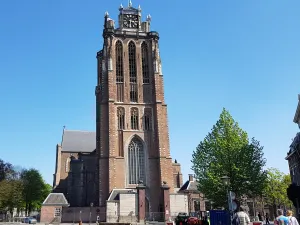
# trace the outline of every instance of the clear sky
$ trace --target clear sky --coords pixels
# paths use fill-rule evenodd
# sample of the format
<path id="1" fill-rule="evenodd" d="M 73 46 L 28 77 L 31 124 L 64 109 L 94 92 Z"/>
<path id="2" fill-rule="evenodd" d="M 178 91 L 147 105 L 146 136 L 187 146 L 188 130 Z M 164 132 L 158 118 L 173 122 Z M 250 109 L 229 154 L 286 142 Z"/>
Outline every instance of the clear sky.
<path id="1" fill-rule="evenodd" d="M 298 101 L 297 96 L 300 91 L 299 81 L 300 63 L 300 0 L 188 0 L 184 1 L 156 0 L 147 1 L 133 0 L 133 6 L 141 5 L 144 19 L 149 12 L 152 17 L 151 29 L 160 32 L 160 44 L 165 84 L 165 93 L 168 106 L 171 151 L 173 158 L 180 162 L 186 179 L 191 170 L 191 154 L 216 122 L 223 107 L 229 110 L 233 117 L 248 134 L 258 139 L 264 147 L 268 167 L 276 167 L 284 172 L 288 172 L 288 165 L 284 159 L 292 139 L 298 131 L 298 126 L 292 122 Z M 116 0 L 91 0 L 87 1 L 71 0 L 32 0 L 28 1 L 4 0 L 0 3 L 0 131 L 0 158 L 25 168 L 34 167 L 40 170 L 46 181 L 52 184 L 55 161 L 55 145 L 61 141 L 63 125 L 68 129 L 85 130 L 95 130 L 95 100 L 94 91 L 96 83 L 96 53 L 102 46 L 102 35 L 104 12 L 108 11 L 113 19 L 117 19 L 119 4 L 127 5 L 128 1 Z"/>

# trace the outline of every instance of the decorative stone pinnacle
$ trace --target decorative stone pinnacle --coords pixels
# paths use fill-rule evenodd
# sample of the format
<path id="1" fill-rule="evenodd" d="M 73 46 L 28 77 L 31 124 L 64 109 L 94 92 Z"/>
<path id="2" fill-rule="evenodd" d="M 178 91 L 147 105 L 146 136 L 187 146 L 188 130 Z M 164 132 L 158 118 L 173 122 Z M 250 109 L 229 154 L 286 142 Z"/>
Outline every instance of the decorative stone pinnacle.
<path id="1" fill-rule="evenodd" d="M 123 9 L 123 7 L 122 2 L 119 8 L 119 9 Z"/>
<path id="2" fill-rule="evenodd" d="M 146 19 L 149 23 L 151 20 L 151 16 L 152 15 L 148 14 Z"/>
<path id="3" fill-rule="evenodd" d="M 105 13 L 105 17 L 109 17 L 109 14 L 107 10 Z"/>
<path id="4" fill-rule="evenodd" d="M 141 6 L 139 4 L 138 9 L 140 12 L 141 10 Z"/>
<path id="5" fill-rule="evenodd" d="M 132 7 L 132 3 L 131 0 L 129 0 L 129 2 L 128 6 L 131 7 Z"/>

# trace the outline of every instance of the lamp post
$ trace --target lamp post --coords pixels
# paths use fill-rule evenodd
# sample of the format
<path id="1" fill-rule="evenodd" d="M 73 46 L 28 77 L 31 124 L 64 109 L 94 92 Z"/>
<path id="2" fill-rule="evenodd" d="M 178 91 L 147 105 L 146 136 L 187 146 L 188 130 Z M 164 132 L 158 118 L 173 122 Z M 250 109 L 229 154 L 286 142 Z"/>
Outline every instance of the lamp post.
<path id="1" fill-rule="evenodd" d="M 91 216 L 92 212 L 91 212 L 93 205 L 93 203 L 90 203 L 90 208 L 89 221 L 89 225 L 91 224 Z"/>
<path id="2" fill-rule="evenodd" d="M 227 196 L 228 206 L 229 212 L 231 207 L 230 201 L 229 190 L 230 181 L 230 177 L 226 176 L 222 176 L 224 177 L 221 177 L 221 179 L 223 183 L 226 188 Z"/>

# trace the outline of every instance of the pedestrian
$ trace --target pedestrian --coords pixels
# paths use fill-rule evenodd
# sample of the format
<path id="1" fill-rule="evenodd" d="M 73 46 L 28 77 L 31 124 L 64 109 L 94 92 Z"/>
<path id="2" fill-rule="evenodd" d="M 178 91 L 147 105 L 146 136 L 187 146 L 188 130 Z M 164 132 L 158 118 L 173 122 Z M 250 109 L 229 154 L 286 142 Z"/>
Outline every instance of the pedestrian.
<path id="1" fill-rule="evenodd" d="M 269 218 L 269 214 L 267 212 L 265 216 L 266 222 L 266 224 L 270 224 Z"/>
<path id="2" fill-rule="evenodd" d="M 98 225 L 100 221 L 100 216 L 98 215 L 97 214 L 96 223 Z"/>
<path id="3" fill-rule="evenodd" d="M 297 220 L 293 215 L 293 212 L 290 210 L 287 211 L 287 216 L 289 220 L 289 225 L 299 225 L 298 221 Z"/>
<path id="4" fill-rule="evenodd" d="M 262 216 L 259 211 L 258 215 L 259 221 L 262 221 Z"/>
<path id="5" fill-rule="evenodd" d="M 239 219 L 239 224 L 242 225 L 249 225 L 250 223 L 250 219 L 246 212 L 244 212 L 244 210 L 243 206 L 240 206 L 239 208 L 239 212 L 238 210 L 237 215 Z"/>
<path id="6" fill-rule="evenodd" d="M 278 209 L 277 212 L 277 216 L 274 222 L 274 224 L 283 225 L 289 225 L 289 221 L 287 217 L 283 215 L 283 211 L 282 209 Z"/>
<path id="7" fill-rule="evenodd" d="M 240 225 L 240 221 L 236 210 L 233 216 L 232 223 L 230 224 L 235 225 Z"/>

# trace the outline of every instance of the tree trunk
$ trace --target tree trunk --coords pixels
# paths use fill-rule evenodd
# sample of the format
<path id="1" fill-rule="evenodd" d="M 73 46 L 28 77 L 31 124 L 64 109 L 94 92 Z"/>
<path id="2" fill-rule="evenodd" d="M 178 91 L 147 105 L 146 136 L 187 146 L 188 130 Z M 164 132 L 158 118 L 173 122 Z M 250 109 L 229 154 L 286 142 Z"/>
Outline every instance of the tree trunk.
<path id="1" fill-rule="evenodd" d="M 273 204 L 273 208 L 274 218 L 278 217 L 277 216 L 277 211 L 276 213 L 277 207 L 275 201 Z"/>

